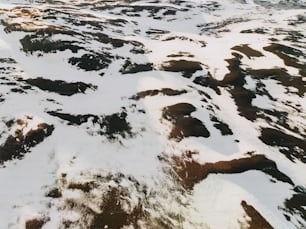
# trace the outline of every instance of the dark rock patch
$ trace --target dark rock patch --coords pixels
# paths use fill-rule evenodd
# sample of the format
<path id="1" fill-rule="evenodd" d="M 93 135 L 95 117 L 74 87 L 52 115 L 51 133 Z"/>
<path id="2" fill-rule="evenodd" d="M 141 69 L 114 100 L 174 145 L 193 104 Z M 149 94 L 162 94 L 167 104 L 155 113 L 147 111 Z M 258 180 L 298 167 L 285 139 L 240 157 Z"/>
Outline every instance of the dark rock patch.
<path id="1" fill-rule="evenodd" d="M 117 113 L 110 115 L 104 116 L 103 122 L 101 123 L 101 127 L 105 130 L 102 130 L 102 134 L 106 134 L 110 139 L 115 139 L 117 134 L 123 136 L 121 137 L 132 136 L 131 128 L 130 124 L 126 121 L 127 113 L 125 112 L 120 112 L 122 113 Z"/>
<path id="2" fill-rule="evenodd" d="M 153 69 L 153 64 L 151 63 L 141 64 L 133 63 L 129 60 L 126 60 L 124 64 L 120 70 L 121 73 L 124 74 L 132 74 L 140 72 L 152 71 Z"/>
<path id="3" fill-rule="evenodd" d="M 17 62 L 12 58 L 0 58 L 0 63 L 12 64 L 16 64 Z"/>
<path id="4" fill-rule="evenodd" d="M 253 57 L 262 57 L 263 55 L 262 53 L 250 47 L 248 46 L 250 45 L 245 44 L 244 45 L 236 46 L 232 47 L 231 49 L 239 52 L 243 54 L 249 58 L 250 60 Z"/>
<path id="5" fill-rule="evenodd" d="M 88 84 L 81 82 L 77 82 L 69 83 L 64 81 L 58 80 L 52 80 L 41 78 L 36 78 L 34 79 L 29 79 L 25 80 L 25 82 L 42 90 L 56 93 L 61 95 L 70 96 L 71 96 L 78 93 L 85 93 L 85 92 L 88 88 L 92 89 L 96 89 L 96 86 L 89 84 Z"/>
<path id="6" fill-rule="evenodd" d="M 146 34 L 151 35 L 161 35 L 170 33 L 170 31 L 161 30 L 157 29 L 148 29 L 150 30 L 146 31 Z"/>
<path id="7" fill-rule="evenodd" d="M 221 5 L 221 4 L 215 1 L 208 1 L 210 2 L 205 3 L 207 2 L 201 4 L 199 7 L 201 8 L 205 8 L 206 9 L 210 12 L 216 11 L 216 10 L 220 9 Z"/>
<path id="8" fill-rule="evenodd" d="M 46 197 L 54 198 L 58 198 L 62 197 L 62 193 L 60 189 L 58 188 L 52 188 L 51 190 L 46 193 Z"/>
<path id="9" fill-rule="evenodd" d="M 190 58 L 194 57 L 194 55 L 188 52 L 179 52 L 176 54 L 171 54 L 166 57 L 168 57 L 172 58 L 185 57 L 192 57 Z"/>
<path id="10" fill-rule="evenodd" d="M 264 50 L 268 51 L 275 54 L 276 55 L 284 61 L 285 65 L 293 67 L 300 69 L 304 69 L 306 68 L 306 64 L 299 63 L 299 59 L 296 59 L 303 56 L 305 57 L 305 54 L 301 51 L 295 48 L 276 43 L 272 43 L 271 45 L 264 47 Z"/>
<path id="11" fill-rule="evenodd" d="M 59 118 L 63 120 L 68 121 L 68 125 L 80 125 L 87 122 L 91 118 L 95 119 L 94 120 L 93 122 L 97 122 L 99 118 L 98 116 L 89 114 L 83 115 L 74 115 L 66 113 L 62 113 L 54 111 L 53 111 L 46 112 L 51 115 Z"/>
<path id="12" fill-rule="evenodd" d="M 111 44 L 114 48 L 118 48 L 123 46 L 125 46 L 123 45 L 127 43 L 127 41 L 121 39 L 115 38 L 113 38 L 104 33 L 93 33 L 89 35 L 92 35 L 93 37 L 97 37 L 95 38 L 100 42 L 107 44 Z"/>
<path id="13" fill-rule="evenodd" d="M 212 89 L 219 95 L 221 95 L 221 92 L 218 86 L 219 84 L 219 82 L 212 77 L 210 73 L 206 76 L 199 76 L 195 78 L 193 82 L 196 84 L 200 85 L 204 87 L 208 87 Z"/>
<path id="14" fill-rule="evenodd" d="M 223 80 L 220 83 L 220 85 L 225 86 L 230 85 L 242 87 L 245 83 L 245 79 L 244 79 L 246 74 L 244 70 L 241 67 L 241 60 L 242 56 L 240 54 L 234 53 L 233 54 L 234 57 L 230 59 L 226 59 L 229 65 L 227 67 L 229 70 L 231 72 L 225 75 Z"/>
<path id="15" fill-rule="evenodd" d="M 66 187 L 69 189 L 75 189 L 80 190 L 87 193 L 88 192 L 90 192 L 94 187 L 94 182 L 86 182 L 84 183 L 71 183 Z"/>
<path id="16" fill-rule="evenodd" d="M 206 46 L 206 42 L 201 40 L 195 40 L 189 37 L 183 36 L 174 35 L 170 35 L 170 36 L 164 39 L 163 40 L 163 41 L 167 41 L 178 40 L 186 41 L 201 45 L 201 47 L 205 47 Z"/>
<path id="17" fill-rule="evenodd" d="M 14 135 L 10 135 L 6 140 L 0 147 L 0 164 L 2 164 L 6 161 L 12 160 L 15 159 L 22 159 L 25 154 L 29 152 L 31 148 L 40 143 L 47 137 L 51 135 L 54 129 L 54 127 L 55 126 L 44 123 L 40 123 L 42 124 L 38 124 L 36 129 L 32 129 L 27 132 L 28 133 L 23 134 L 23 130 L 22 129 L 18 129 L 16 130 Z"/>
<path id="18" fill-rule="evenodd" d="M 207 103 L 207 99 L 211 100 L 212 98 L 209 94 L 201 90 L 198 90 L 198 92 L 201 96 L 202 95 L 206 97 L 202 99 L 206 100 Z"/>
<path id="19" fill-rule="evenodd" d="M 1 94 L 0 96 L 0 103 L 5 101 L 5 100 L 2 96 Z"/>
<path id="20" fill-rule="evenodd" d="M 300 43 L 302 39 L 306 38 L 305 37 L 304 34 L 298 31 L 288 31 L 287 34 L 287 36 L 282 40 L 287 41 Z"/>
<path id="21" fill-rule="evenodd" d="M 133 46 L 133 48 L 131 51 L 132 53 L 137 54 L 144 54 L 146 51 L 143 44 L 141 42 L 137 41 L 126 40 L 118 38 L 114 38 L 104 33 L 99 32 L 97 33 L 87 33 L 96 39 L 98 41 L 105 44 L 111 44 L 113 48 L 119 48 L 125 46 L 123 45 L 128 45 L 128 44 Z"/>
<path id="22" fill-rule="evenodd" d="M 211 116 L 211 121 L 215 123 L 214 124 L 213 126 L 218 129 L 219 129 L 222 135 L 233 135 L 233 133 L 228 124 L 225 123 L 221 121 L 216 117 L 215 116 Z"/>
<path id="23" fill-rule="evenodd" d="M 243 86 L 246 82 L 245 79 L 246 71 L 241 68 L 241 60 L 242 56 L 237 53 L 231 53 L 234 57 L 230 59 L 226 59 L 229 65 L 227 67 L 230 72 L 224 76 L 224 79 L 220 81 L 216 80 L 212 77 L 210 73 L 208 73 L 207 77 L 199 76 L 193 82 L 202 86 L 209 87 L 215 91 L 219 96 L 221 93 L 219 87 L 224 87 L 228 89 L 234 99 L 237 106 L 238 106 L 238 110 L 240 114 L 248 119 L 252 120 L 256 120 L 256 108 L 252 106 L 251 102 L 254 97 L 255 99 L 255 93 L 244 88 Z"/>
<path id="24" fill-rule="evenodd" d="M 256 120 L 259 109 L 253 106 L 252 105 L 252 100 L 256 97 L 255 93 L 242 87 L 235 87 L 229 91 L 231 92 L 231 93 L 237 106 L 238 111 L 240 115 L 241 115 L 249 120 L 253 121 Z"/>
<path id="25" fill-rule="evenodd" d="M 247 221 L 248 225 L 248 229 L 259 229 L 257 228 L 266 229 L 273 229 L 273 228 L 267 220 L 251 205 L 249 205 L 245 200 L 241 201 L 241 205 L 243 208 L 245 212 L 250 219 L 248 220 Z"/>
<path id="26" fill-rule="evenodd" d="M 123 207 L 123 202 L 122 196 L 125 195 L 122 191 L 115 188 L 112 188 L 103 198 L 103 206 L 102 213 L 94 215 L 93 220 L 91 223 L 90 228 L 121 228 L 127 225 L 132 225 L 136 228 L 139 228 L 138 224 L 138 220 L 145 217 L 145 212 L 141 203 L 133 208 L 130 212 L 126 212 Z"/>
<path id="27" fill-rule="evenodd" d="M 306 205 L 306 190 L 304 187 L 300 186 L 296 186 L 294 189 L 295 193 L 291 198 L 285 200 L 284 205 L 285 206 L 280 208 L 285 212 L 285 216 L 288 221 L 291 221 L 291 217 L 289 215 L 295 216 L 299 216 L 300 219 L 297 219 L 298 225 L 295 226 L 298 228 L 304 228 L 306 225 L 306 213 L 305 209 Z"/>
<path id="28" fill-rule="evenodd" d="M 42 229 L 45 224 L 51 219 L 48 218 L 36 218 L 28 220 L 25 223 L 25 229 Z"/>
<path id="29" fill-rule="evenodd" d="M 206 23 L 198 25 L 198 26 L 201 30 L 202 33 L 211 34 L 217 34 L 218 32 L 222 32 L 228 25 L 235 24 L 247 21 L 247 19 L 241 18 L 231 18 L 218 22 L 214 22 Z"/>
<path id="30" fill-rule="evenodd" d="M 243 30 L 239 33 L 250 33 L 263 34 L 267 34 L 268 32 L 268 30 L 264 28 L 258 28 L 254 29 L 249 29 Z"/>
<path id="31" fill-rule="evenodd" d="M 6 82 L 4 83 L 0 83 L 2 85 L 12 86 L 16 86 L 18 84 L 15 82 Z"/>
<path id="32" fill-rule="evenodd" d="M 192 117 L 184 117 L 176 121 L 172 130 L 170 133 L 169 138 L 172 139 L 179 141 L 185 137 L 192 137 L 190 136 L 197 137 L 203 137 L 207 138 L 211 135 L 207 129 L 200 120 L 197 119 Z"/>
<path id="33" fill-rule="evenodd" d="M 293 30 L 285 28 L 276 28 L 274 31 L 274 35 L 284 36 L 283 40 L 285 41 L 289 41 L 297 44 L 299 43 L 303 43 L 303 41 L 305 37 L 303 33 L 301 31 L 297 30 Z M 277 42 L 280 40 L 276 40 L 272 42 Z M 300 45 L 296 45 L 297 47 Z M 304 46 L 299 46 L 302 47 Z"/>
<path id="34" fill-rule="evenodd" d="M 178 118 L 182 116 L 190 116 L 191 113 L 195 111 L 196 111 L 196 109 L 192 104 L 186 103 L 180 103 L 170 106 L 167 107 L 163 109 L 163 113 L 162 114 L 163 118 L 164 118 L 169 121 L 174 121 Z"/>
<path id="35" fill-rule="evenodd" d="M 132 5 L 116 4 L 116 6 L 107 6 L 106 8 L 114 7 L 118 8 L 118 7 L 122 8 L 120 15 L 135 16 L 140 16 L 140 13 L 145 12 L 148 14 L 148 17 L 151 17 L 155 19 L 159 20 L 162 18 L 155 16 L 157 15 L 160 13 L 161 13 L 165 16 L 173 14 L 172 13 L 172 11 L 177 11 L 177 9 L 173 7 L 169 7 L 154 5 Z M 166 13 L 166 15 L 163 14 Z"/>
<path id="36" fill-rule="evenodd" d="M 124 27 L 128 22 L 127 20 L 119 18 L 115 19 L 107 19 L 106 22 L 107 24 L 118 27 Z"/>
<path id="37" fill-rule="evenodd" d="M 285 174 L 278 170 L 277 166 L 275 162 L 267 158 L 263 155 L 254 155 L 250 157 L 235 159 L 228 161 L 220 161 L 213 163 L 209 163 L 201 164 L 197 162 L 192 159 L 193 152 L 188 152 L 181 157 L 177 156 L 173 156 L 174 169 L 181 181 L 184 187 L 188 189 L 192 189 L 194 185 L 204 179 L 210 174 L 219 174 L 217 173 L 225 174 L 242 173 L 251 170 L 259 170 L 267 174 L 280 181 L 288 183 L 293 185 L 292 180 Z"/>
<path id="38" fill-rule="evenodd" d="M 285 69 L 276 68 L 272 69 L 259 69 L 255 70 L 251 69 L 248 70 L 249 74 L 260 79 L 273 79 L 278 81 L 284 86 L 288 88 L 289 87 L 293 87 L 297 89 L 297 92 L 292 92 L 287 89 L 289 94 L 290 93 L 294 93 L 300 96 L 301 98 L 306 92 L 306 87 L 305 83 L 301 77 L 291 76 L 290 73 L 289 75 Z"/>
<path id="39" fill-rule="evenodd" d="M 0 67 L 0 73 L 4 75 L 8 75 L 14 73 L 12 72 L 16 71 L 16 68 L 12 66 L 9 66 L 5 67 Z M 9 80 L 5 77 L 3 75 L 0 79 L 2 80 L 6 79 L 4 80 Z"/>
<path id="40" fill-rule="evenodd" d="M 304 163 L 306 163 L 306 143 L 305 139 L 301 139 L 285 133 L 279 130 L 270 128 L 263 128 L 261 131 L 261 136 L 258 138 L 267 145 L 280 147 L 279 151 L 284 154 L 287 158 L 293 162 L 297 159 Z"/>
<path id="41" fill-rule="evenodd" d="M 285 65 L 297 68 L 300 70 L 299 72 L 302 77 L 306 77 L 306 64 L 299 61 L 300 57 L 304 57 L 306 56 L 301 50 L 280 44 L 276 43 L 272 43 L 270 46 L 264 47 L 265 50 L 273 53 L 283 60 L 285 64 Z"/>
<path id="42" fill-rule="evenodd" d="M 77 42 L 72 41 L 52 40 L 52 38 L 47 36 L 41 35 L 36 35 L 38 34 L 34 35 L 27 35 L 23 38 L 20 41 L 20 42 L 22 46 L 22 50 L 27 53 L 33 54 L 35 52 L 39 51 L 43 53 L 55 53 L 58 51 L 62 51 L 69 50 L 74 53 L 76 53 L 83 48 L 77 45 Z"/>
<path id="43" fill-rule="evenodd" d="M 210 134 L 206 127 L 204 125 L 199 119 L 191 117 L 190 114 L 196 110 L 196 109 L 193 105 L 186 103 L 181 103 L 170 106 L 163 108 L 162 117 L 165 119 L 169 121 L 173 124 L 173 127 L 170 133 L 169 138 L 178 141 L 182 140 L 185 137 L 192 137 L 190 136 L 199 137 L 204 137 L 206 138 L 210 136 Z"/>
<path id="44" fill-rule="evenodd" d="M 53 111 L 46 112 L 51 115 L 59 118 L 63 120 L 68 121 L 68 125 L 81 125 L 84 123 L 90 123 L 93 125 L 97 125 L 101 128 L 96 132 L 100 135 L 106 136 L 110 140 L 115 140 L 119 136 L 124 138 L 133 136 L 132 131 L 130 124 L 126 121 L 127 113 L 123 111 L 119 113 L 115 113 L 111 115 L 99 116 L 91 114 L 79 115 L 74 115 L 66 113 L 62 113 Z"/>
<path id="45" fill-rule="evenodd" d="M 183 72 L 184 76 L 187 77 L 191 77 L 192 74 L 199 70 L 202 70 L 202 67 L 200 62 L 194 61 L 185 60 L 181 59 L 182 60 L 172 60 L 165 62 L 161 65 L 161 70 L 173 72 Z"/>
<path id="46" fill-rule="evenodd" d="M 86 71 L 96 71 L 107 68 L 112 61 L 113 57 L 114 58 L 111 54 L 105 52 L 101 52 L 99 53 L 90 53 L 84 54 L 80 57 L 71 57 L 68 62 L 73 65 L 77 66 L 77 67 Z"/>
<path id="47" fill-rule="evenodd" d="M 138 42 L 132 41 L 133 42 L 129 43 L 133 45 L 133 47 L 130 51 L 131 53 L 136 54 L 143 54 L 150 53 L 151 51 L 147 49 L 146 49 L 144 45 Z"/>
<path id="48" fill-rule="evenodd" d="M 131 97 L 131 99 L 138 100 L 139 100 L 148 96 L 155 96 L 159 94 L 165 95 L 168 96 L 175 96 L 187 93 L 187 91 L 185 90 L 176 90 L 169 88 L 162 88 L 164 89 L 156 90 L 158 89 L 152 90 L 148 90 L 139 92 L 135 95 Z"/>
<path id="49" fill-rule="evenodd" d="M 175 228 L 187 219 L 176 211 L 167 210 L 161 202 L 156 200 L 156 196 L 163 198 L 169 198 L 161 196 L 160 190 L 153 190 L 143 183 L 132 176 L 120 173 L 109 174 L 94 174 L 90 177 L 86 176 L 86 181 L 68 181 L 65 177 L 62 183 L 64 189 L 69 187 L 71 183 L 85 184 L 90 182 L 89 188 L 84 191 L 77 186 L 76 190 L 81 196 L 76 198 L 64 199 L 65 210 L 71 210 L 80 214 L 80 218 L 73 222 L 63 216 L 63 224 L 67 225 L 71 228 L 76 228 L 80 226 L 83 228 L 115 228 L 113 229 L 128 227 L 140 229 L 141 228 Z M 171 196 L 181 195 L 182 188 L 176 185 L 172 191 Z M 155 210 L 157 212 L 163 212 L 163 214 L 154 214 Z M 94 202 L 88 201 L 84 201 L 84 199 L 95 200 Z M 150 209 L 154 208 L 153 215 Z"/>
<path id="50" fill-rule="evenodd" d="M 247 69 L 245 70 L 241 68 L 241 60 L 242 56 L 233 52 L 234 58 L 225 60 L 229 63 L 228 68 L 231 72 L 224 76 L 224 79 L 220 81 L 215 80 L 209 73 L 207 77 L 200 76 L 195 79 L 194 83 L 214 89 L 218 95 L 220 92 L 219 86 L 220 87 L 226 88 L 231 94 L 237 106 L 238 111 L 240 115 L 252 121 L 256 120 L 258 118 L 262 118 L 269 122 L 269 115 L 279 118 L 284 116 L 275 110 L 273 111 L 262 109 L 252 105 L 252 100 L 256 98 L 256 94 L 261 95 L 266 95 L 271 101 L 276 101 L 265 88 L 265 85 L 259 80 L 266 79 L 272 79 L 276 80 L 286 88 L 289 93 L 294 93 L 302 97 L 306 91 L 306 86 L 301 77 L 292 76 L 287 73 L 285 69 Z M 257 80 L 255 91 L 244 88 L 246 82 L 244 76 L 249 75 Z M 282 122 L 282 126 L 288 127 L 288 124 Z M 290 87 L 295 87 L 297 91 L 290 90 Z"/>
<path id="51" fill-rule="evenodd" d="M 99 176 L 91 183 L 95 187 L 102 188 L 105 190 L 101 196 L 98 196 L 102 203 L 97 204 L 96 208 L 93 208 L 80 200 L 75 198 L 65 200 L 65 208 L 82 213 L 80 219 L 73 222 L 65 220 L 65 225 L 69 225 L 70 229 L 72 227 L 82 226 L 82 228 L 89 228 L 93 229 L 104 228 L 121 228 L 128 226 L 135 228 L 141 228 L 141 225 L 152 225 L 149 217 L 150 213 L 146 211 L 145 207 L 146 203 L 146 199 L 148 196 L 144 187 L 133 177 L 127 177 L 122 174 L 117 175 L 110 175 L 106 177 Z M 131 203 L 131 194 L 129 188 L 120 184 L 124 181 L 132 186 L 139 192 L 139 198 L 135 204 Z M 90 195 L 96 195 L 91 193 L 92 187 L 89 187 L 89 189 L 83 190 L 83 186 L 79 190 L 80 184 L 75 187 L 85 195 L 88 199 Z M 114 184 L 106 187 L 101 185 L 106 182 L 110 182 L 111 180 Z"/>
<path id="52" fill-rule="evenodd" d="M 164 16 L 171 15 L 176 15 L 177 12 L 174 10 L 166 10 L 163 14 Z"/>
<path id="53" fill-rule="evenodd" d="M 23 89 L 19 88 L 13 88 L 9 90 L 14 93 L 18 93 L 22 94 L 26 93 Z"/>
<path id="54" fill-rule="evenodd" d="M 277 2 L 266 1 L 258 0 L 254 0 L 255 3 L 262 6 L 268 8 L 266 9 L 274 8 L 279 10 L 282 9 L 305 9 L 306 7 L 304 3 L 305 2 L 295 1 L 281 0 Z"/>
<path id="55" fill-rule="evenodd" d="M 306 16 L 304 15 L 297 15 L 295 19 L 289 20 L 288 25 L 295 26 L 306 23 Z"/>

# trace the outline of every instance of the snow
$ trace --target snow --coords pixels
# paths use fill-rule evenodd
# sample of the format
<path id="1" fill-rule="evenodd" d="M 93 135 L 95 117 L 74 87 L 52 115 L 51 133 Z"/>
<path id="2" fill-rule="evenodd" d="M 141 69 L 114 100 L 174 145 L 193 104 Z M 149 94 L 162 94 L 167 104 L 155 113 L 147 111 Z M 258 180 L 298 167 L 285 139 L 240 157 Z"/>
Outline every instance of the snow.
<path id="1" fill-rule="evenodd" d="M 202 164 L 245 157 L 245 153 L 254 151 L 258 154 L 263 154 L 276 163 L 280 171 L 288 175 L 296 185 L 306 186 L 303 174 L 306 168 L 301 161 L 291 162 L 275 147 L 268 146 L 258 139 L 261 127 L 272 127 L 263 120 L 250 121 L 238 114 L 238 108 L 228 89 L 220 87 L 221 95 L 209 88 L 193 83 L 193 78 L 183 78 L 181 72 L 168 72 L 158 70 L 162 63 L 171 59 L 169 55 L 181 52 L 191 53 L 194 57 L 181 57 L 187 60 L 200 62 L 204 70 L 196 72 L 197 76 L 203 76 L 210 72 L 214 79 L 221 81 L 229 71 L 227 59 L 233 58 L 234 46 L 247 44 L 252 48 L 261 52 L 264 56 L 249 58 L 242 54 L 241 65 L 243 69 L 258 69 L 285 68 L 288 74 L 299 77 L 299 69 L 287 66 L 278 56 L 262 49 L 270 44 L 272 36 L 282 41 L 284 34 L 274 34 L 275 29 L 287 27 L 288 20 L 305 13 L 305 9 L 289 9 L 267 8 L 255 1 L 215 1 L 221 6 L 214 11 L 201 6 L 209 1 L 188 1 L 179 5 L 166 0 L 155 3 L 137 1 L 130 4 L 121 2 L 130 6 L 158 6 L 164 9 L 176 9 L 178 14 L 165 16 L 165 20 L 153 19 L 146 10 L 139 12 L 140 17 L 117 14 L 121 8 L 96 10 L 88 6 L 79 6 L 86 1 L 61 1 L 45 4 L 34 1 L 8 0 L 0 4 L 0 17 L 8 22 L 30 22 L 22 25 L 28 30 L 34 30 L 52 25 L 78 32 L 79 36 L 53 35 L 53 39 L 76 41 L 84 49 L 75 54 L 68 50 L 39 55 L 22 52 L 20 41 L 28 32 L 4 32 L 5 25 L 0 25 L 0 58 L 13 58 L 16 62 L 9 75 L 11 81 L 22 85 L 16 78 L 26 79 L 40 77 L 46 79 L 90 83 L 97 86 L 96 90 L 87 89 L 84 94 L 80 93 L 70 96 L 63 96 L 34 87 L 23 94 L 13 93 L 8 85 L 0 84 L 0 97 L 5 99 L 0 105 L 1 129 L 1 143 L 19 127 L 15 124 L 10 130 L 4 121 L 31 118 L 22 129 L 23 134 L 43 123 L 55 125 L 54 132 L 42 142 L 34 147 L 20 160 L 7 161 L 0 169 L 1 188 L 0 193 L 0 228 L 24 228 L 26 220 L 46 215 L 50 220 L 42 228 L 59 228 L 64 219 L 77 220 L 81 212 L 60 210 L 66 198 L 78 199 L 82 197 L 81 191 L 68 189 L 60 179 L 65 173 L 67 182 L 76 181 L 82 182 L 91 181 L 95 175 L 123 174 L 135 178 L 138 182 L 147 186 L 157 197 L 147 200 L 151 204 L 156 202 L 162 206 L 156 210 L 152 207 L 148 211 L 157 218 L 172 213 L 186 219 L 181 226 L 185 228 L 239 228 L 241 222 L 245 223 L 245 213 L 240 203 L 245 200 L 259 211 L 274 228 L 295 228 L 294 224 L 286 220 L 279 206 L 294 194 L 290 185 L 279 181 L 271 182 L 270 177 L 259 171 L 249 171 L 239 174 L 210 174 L 206 179 L 195 185 L 194 189 L 183 194 L 179 191 L 181 187 L 169 172 L 172 166 L 159 159 L 162 154 L 169 158 L 174 155 L 179 156 L 188 151 L 199 152 L 192 158 Z M 256 95 L 251 104 L 258 108 L 270 110 L 275 109 L 288 112 L 288 124 L 300 130 L 305 129 L 305 99 L 296 94 L 296 88 L 285 88 L 276 79 L 261 79 L 265 89 L 277 100 L 273 101 L 266 95 Z M 90 122 L 77 126 L 47 114 L 48 110 L 77 115 L 93 114 L 99 116 L 109 115 L 122 111 L 126 111 L 134 136 L 130 138 L 120 137 L 113 142 L 97 133 L 100 127 Z M 167 138 L 173 125 L 162 119 L 162 111 L 164 107 L 183 102 L 193 104 L 197 110 L 190 115 L 202 121 L 210 133 L 210 138 L 193 137 L 185 138 L 179 142 Z M 109 52 L 116 57 L 107 69 L 96 71 L 85 71 L 67 63 L 70 56 L 79 57 L 86 53 L 102 51 Z M 141 54 L 130 53 L 131 45 L 116 48 L 82 35 L 88 32 L 104 32 L 109 36 L 127 41 L 140 41 L 148 52 Z M 77 26 L 60 17 L 53 20 L 43 20 L 44 10 L 51 8 L 68 13 L 79 19 L 103 22 L 105 27 L 99 31 L 89 26 Z M 130 98 L 138 92 L 164 88 L 184 90 L 188 93 L 176 96 L 154 95 L 135 101 Z M 123 75 L 119 71 L 127 58 L 138 64 L 153 63 L 155 70 Z M 223 136 L 210 119 L 211 115 L 215 115 L 232 129 L 233 135 Z M 39 15 L 35 20 L 26 16 L 18 17 L 13 9 L 17 6 L 29 7 Z M 243 20 L 204 32 L 201 26 L 206 23 L 222 23 L 235 18 Z M 126 178 L 119 184 L 131 190 L 131 203 L 135 205 L 140 194 Z M 46 197 L 46 193 L 53 187 L 62 187 L 63 199 L 53 199 Z M 258 80 L 247 75 L 244 88 L 255 92 Z M 240 33 L 242 29 L 267 28 L 267 34 Z M 121 27 L 108 24 L 107 19 L 123 19 L 128 22 Z M 166 30 L 170 33 L 150 35 L 145 32 L 151 29 Z M 204 102 L 199 90 L 206 92 L 212 98 Z M 301 111 L 297 111 L 283 102 L 289 102 L 294 105 L 299 104 Z M 92 190 L 94 201 L 104 190 Z M 305 35 L 305 24 L 296 27 Z M 285 131 L 284 127 L 276 127 L 296 137 L 301 135 Z M 184 11 L 189 4 L 197 8 Z M 291 41 L 283 41 L 284 45 L 293 46 Z M 184 39 L 166 40 L 172 37 L 184 37 Z M 176 199 L 188 202 L 185 207 Z M 112 182 L 99 184 L 106 188 Z M 4 66 L 12 66 L 7 63 L 0 64 Z M 164 16 L 160 12 L 154 16 Z M 278 0 L 270 4 L 278 4 Z M 212 110 L 206 109 L 210 105 Z"/>

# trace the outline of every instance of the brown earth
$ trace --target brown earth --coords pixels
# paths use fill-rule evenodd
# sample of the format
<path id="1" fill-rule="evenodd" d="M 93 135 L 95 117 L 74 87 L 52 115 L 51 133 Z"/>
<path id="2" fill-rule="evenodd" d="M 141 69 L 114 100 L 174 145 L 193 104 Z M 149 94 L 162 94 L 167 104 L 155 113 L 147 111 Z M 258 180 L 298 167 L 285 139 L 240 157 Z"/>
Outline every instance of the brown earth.
<path id="1" fill-rule="evenodd" d="M 262 53 L 250 47 L 248 46 L 250 45 L 245 44 L 244 45 L 236 46 L 232 47 L 231 49 L 239 52 L 245 55 L 250 59 L 253 57 L 260 57 L 265 56 Z"/>
<path id="2" fill-rule="evenodd" d="M 174 105 L 163 108 L 162 117 L 165 119 L 169 121 L 173 124 L 173 127 L 170 133 L 169 137 L 170 139 L 174 139 L 178 141 L 182 140 L 184 137 L 188 137 L 192 136 L 197 137 L 204 137 L 206 138 L 210 136 L 209 132 L 202 122 L 198 119 L 191 116 L 190 114 L 196 110 L 196 109 L 193 105 L 186 103 L 179 103 Z"/>
<path id="3" fill-rule="evenodd" d="M 172 156 L 174 170 L 180 179 L 184 187 L 188 189 L 192 189 L 195 184 L 203 180 L 210 174 L 219 174 L 217 173 L 225 174 L 240 173 L 251 170 L 259 170 L 267 174 L 280 181 L 288 183 L 293 185 L 292 180 L 285 174 L 278 170 L 277 166 L 275 162 L 267 158 L 263 155 L 253 155 L 249 157 L 235 159 L 228 161 L 220 161 L 213 163 L 209 163 L 201 164 L 192 159 L 192 155 L 196 153 L 192 152 L 188 152 L 181 157 L 177 156 Z"/>
<path id="4" fill-rule="evenodd" d="M 248 204 L 245 200 L 241 201 L 241 205 L 246 213 L 249 218 L 250 216 L 250 220 L 247 221 L 248 225 L 248 229 L 273 229 L 273 228 L 265 218 L 251 205 Z"/>
<path id="5" fill-rule="evenodd" d="M 23 131 L 22 129 L 18 129 L 16 130 L 14 135 L 10 135 L 6 140 L 0 147 L 0 164 L 1 164 L 6 161 L 15 159 L 19 159 L 23 158 L 24 154 L 25 154 L 29 152 L 31 148 L 40 143 L 47 137 L 51 135 L 54 129 L 54 126 L 46 123 L 41 123 L 39 124 L 38 124 L 36 129 L 32 129 L 23 135 Z M 25 124 L 18 120 L 19 124 Z"/>

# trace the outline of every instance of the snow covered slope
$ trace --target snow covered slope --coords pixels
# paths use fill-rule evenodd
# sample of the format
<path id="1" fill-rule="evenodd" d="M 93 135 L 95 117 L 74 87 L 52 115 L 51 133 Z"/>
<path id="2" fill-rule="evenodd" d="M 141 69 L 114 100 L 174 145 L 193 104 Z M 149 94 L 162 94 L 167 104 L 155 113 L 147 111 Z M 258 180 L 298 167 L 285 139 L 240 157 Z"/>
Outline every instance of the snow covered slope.
<path id="1" fill-rule="evenodd" d="M 166 0 L 148 1 L 126 0 L 117 1 L 79 0 L 3 0 L 0 4 L 0 179 L 0 229 L 117 228 L 300 228 L 306 228 L 306 112 L 306 0 L 272 1 L 246 0 Z"/>

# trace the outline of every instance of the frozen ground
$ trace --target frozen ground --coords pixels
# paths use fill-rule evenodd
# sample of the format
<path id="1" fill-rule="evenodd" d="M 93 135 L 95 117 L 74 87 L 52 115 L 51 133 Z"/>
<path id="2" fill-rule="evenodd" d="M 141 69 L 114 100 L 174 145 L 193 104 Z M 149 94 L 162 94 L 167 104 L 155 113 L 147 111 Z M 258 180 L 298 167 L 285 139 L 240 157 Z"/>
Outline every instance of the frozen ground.
<path id="1" fill-rule="evenodd" d="M 0 4 L 0 179 L 0 229 L 109 228 L 252 228 L 306 228 L 306 222 L 306 112 L 305 88 L 306 70 L 306 0 L 271 1 L 243 0 L 190 1 L 170 0 L 145 1 L 125 0 L 120 1 L 74 0 L 3 0 Z"/>

